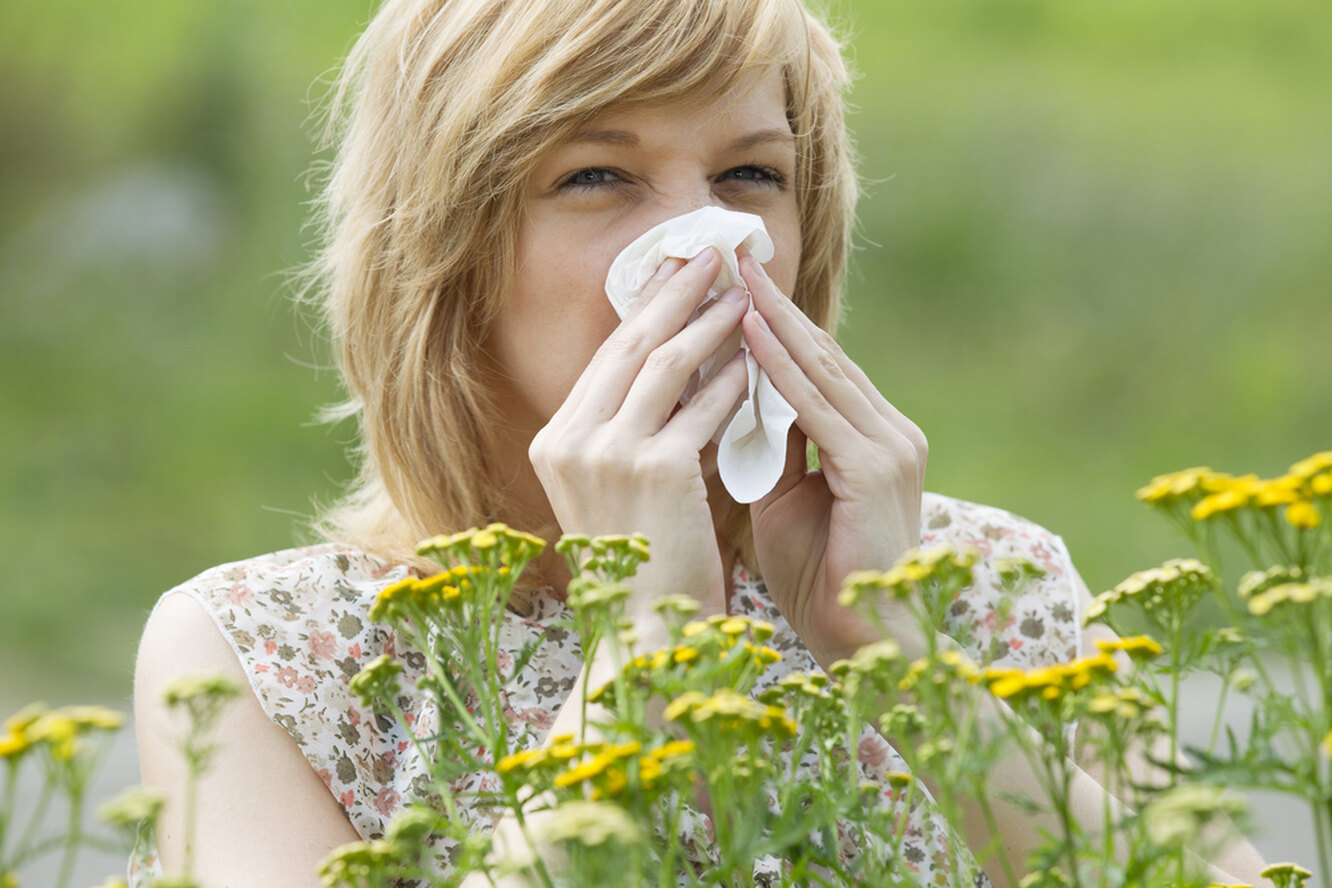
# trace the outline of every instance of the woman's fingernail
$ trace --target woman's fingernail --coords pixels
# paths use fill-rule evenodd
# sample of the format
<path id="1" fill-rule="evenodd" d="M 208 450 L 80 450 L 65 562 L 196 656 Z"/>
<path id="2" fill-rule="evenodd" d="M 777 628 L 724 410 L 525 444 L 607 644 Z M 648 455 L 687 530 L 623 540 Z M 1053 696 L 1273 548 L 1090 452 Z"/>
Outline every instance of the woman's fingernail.
<path id="1" fill-rule="evenodd" d="M 759 261 L 751 256 L 750 259 L 753 268 L 756 274 L 762 279 L 768 279 L 768 276 L 764 267 Z"/>
<path id="2" fill-rule="evenodd" d="M 669 278 L 675 274 L 685 264 L 683 260 L 676 257 L 670 257 L 665 260 L 658 269 L 654 277 L 659 280 L 664 280 Z"/>
<path id="3" fill-rule="evenodd" d="M 747 295 L 745 291 L 738 287 L 732 287 L 725 291 L 719 298 L 718 302 L 729 303 L 738 303 L 744 301 Z"/>
<path id="4" fill-rule="evenodd" d="M 708 266 L 719 260 L 719 256 L 715 248 L 707 247 L 690 260 L 689 264 L 700 268 Z"/>

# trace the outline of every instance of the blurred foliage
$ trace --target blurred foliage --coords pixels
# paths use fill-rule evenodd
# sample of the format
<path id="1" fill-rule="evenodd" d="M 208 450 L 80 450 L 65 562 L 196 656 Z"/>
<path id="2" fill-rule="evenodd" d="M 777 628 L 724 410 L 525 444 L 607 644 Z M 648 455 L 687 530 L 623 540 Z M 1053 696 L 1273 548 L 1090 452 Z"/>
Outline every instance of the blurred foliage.
<path id="1" fill-rule="evenodd" d="M 1132 490 L 1153 474 L 1195 463 L 1274 475 L 1299 456 L 1332 446 L 1332 387 L 1327 358 L 1332 330 L 1332 7 L 1323 0 L 1129 0 L 1100 4 L 1062 0 L 831 0 L 854 40 L 859 77 L 852 116 L 868 179 L 843 340 L 889 398 L 931 436 L 930 488 L 1013 509 L 1062 533 L 1094 592 L 1181 549 L 1132 499 Z M 11 0 L 0 14 L 0 417 L 0 530 L 7 581 L 0 610 L 0 667 L 15 698 L 125 693 L 139 626 L 159 593 L 203 568 L 301 540 L 312 497 L 327 500 L 349 473 L 342 454 L 349 430 L 313 425 L 314 410 L 338 395 L 317 335 L 288 306 L 285 273 L 309 255 L 304 220 L 315 99 L 369 11 L 368 1 L 181 3 L 164 0 Z"/>

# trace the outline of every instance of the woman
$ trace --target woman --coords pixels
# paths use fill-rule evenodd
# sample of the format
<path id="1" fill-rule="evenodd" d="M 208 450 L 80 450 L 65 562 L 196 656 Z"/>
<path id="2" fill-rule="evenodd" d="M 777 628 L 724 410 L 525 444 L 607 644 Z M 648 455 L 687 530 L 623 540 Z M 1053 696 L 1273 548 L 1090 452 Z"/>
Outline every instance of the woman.
<path id="1" fill-rule="evenodd" d="M 642 532 L 652 540 L 653 558 L 635 579 L 630 607 L 645 649 L 666 638 L 650 604 L 667 591 L 695 590 L 706 612 L 755 608 L 778 620 L 787 669 L 830 664 L 876 636 L 835 601 L 842 578 L 852 569 L 885 568 L 923 540 L 982 544 L 994 557 L 1012 553 L 1041 559 L 1049 572 L 1022 604 L 1046 629 L 1008 648 L 1016 664 L 1064 659 L 1079 652 L 1082 588 L 1057 538 L 1005 513 L 922 494 L 926 441 L 832 341 L 856 187 L 841 105 L 847 78 L 836 41 L 796 0 L 387 0 L 353 51 L 337 93 L 339 152 L 322 201 L 326 242 L 315 272 L 362 440 L 360 480 L 324 525 L 331 543 L 216 568 L 165 596 L 147 625 L 137 672 L 137 709 L 144 777 L 178 799 L 184 780 L 157 690 L 175 674 L 226 670 L 254 688 L 221 728 L 221 750 L 200 792 L 195 866 L 205 884 L 314 884 L 313 867 L 334 846 L 375 832 L 414 789 L 401 738 L 357 712 L 346 679 L 393 641 L 363 619 L 376 591 L 411 571 L 418 538 L 496 519 L 553 538 L 562 532 Z M 711 204 L 761 216 L 776 248 L 766 268 L 746 255 L 739 263 L 746 285 L 688 324 L 721 265 L 716 251 L 662 264 L 639 310 L 620 322 L 602 290 L 610 261 L 639 234 L 665 220 Z M 718 482 L 712 439 L 746 387 L 745 363 L 733 358 L 681 407 L 687 381 L 738 330 L 797 416 L 784 473 L 773 490 L 750 506 L 731 502 Z M 541 677 L 512 715 L 551 736 L 579 728 L 579 657 L 563 643 L 542 646 Z M 552 552 L 533 571 L 515 608 L 550 641 L 567 575 Z M 167 871 L 180 865 L 182 816 L 174 805 L 159 836 Z M 1015 861 L 1037 841 L 1037 823 L 1015 816 L 1004 842 Z M 994 565 L 981 564 L 971 620 L 983 626 Z M 1079 790 L 1085 811 L 1100 812 L 1100 790 L 1089 778 Z M 1251 877 L 1252 853 L 1240 847 L 1231 865 Z M 817 445 L 822 471 L 807 471 L 806 442 Z M 901 623 L 898 640 L 908 652 L 922 643 Z M 925 825 L 914 839 L 924 848 L 940 841 Z"/>

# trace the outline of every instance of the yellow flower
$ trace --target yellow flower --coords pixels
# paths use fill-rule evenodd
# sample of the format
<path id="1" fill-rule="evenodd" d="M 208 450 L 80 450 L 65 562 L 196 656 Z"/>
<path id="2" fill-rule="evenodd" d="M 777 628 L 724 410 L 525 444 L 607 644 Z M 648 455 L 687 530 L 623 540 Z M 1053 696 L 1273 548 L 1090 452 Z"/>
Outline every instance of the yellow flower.
<path id="1" fill-rule="evenodd" d="M 1246 487 L 1241 483 L 1218 492 L 1208 495 L 1193 506 L 1190 514 L 1194 520 L 1203 521 L 1218 515 L 1226 514 L 1239 510 L 1248 504 L 1254 492 L 1254 488 Z"/>
<path id="2" fill-rule="evenodd" d="M 505 524 L 496 522 L 482 529 L 473 527 L 461 532 L 436 536 L 422 541 L 417 545 L 417 553 L 438 559 L 449 558 L 463 562 L 474 552 L 486 553 L 494 550 L 502 564 L 524 564 L 543 550 L 546 544 L 544 540 L 531 534 L 514 530 Z"/>
<path id="3" fill-rule="evenodd" d="M 744 731 L 746 724 L 759 731 L 771 732 L 787 737 L 795 735 L 795 725 L 782 706 L 762 704 L 729 688 L 722 688 L 709 697 L 695 691 L 686 691 L 668 705 L 663 714 L 667 721 L 676 721 L 688 716 L 690 722 L 697 724 L 714 722 L 722 732 Z"/>
<path id="4" fill-rule="evenodd" d="M 199 700 L 206 701 L 223 701 L 239 695 L 241 688 L 228 676 L 220 674 L 185 675 L 174 680 L 166 686 L 162 693 L 162 699 L 169 706 L 174 707 Z"/>
<path id="5" fill-rule="evenodd" d="M 1332 495 L 1332 472 L 1325 472 L 1310 479 L 1310 489 L 1315 496 L 1325 496 Z"/>
<path id="6" fill-rule="evenodd" d="M 700 654 L 697 648 L 685 645 L 678 645 L 674 650 L 672 658 L 674 662 L 681 664 L 691 662 L 699 658 Z"/>
<path id="7" fill-rule="evenodd" d="M 1148 484 L 1136 492 L 1136 497 L 1140 500 L 1152 505 L 1179 498 L 1198 490 L 1206 479 L 1213 477 L 1215 473 L 1208 467 L 1194 467 L 1175 472 L 1157 476 Z"/>
<path id="8" fill-rule="evenodd" d="M 556 776 L 554 781 L 554 785 L 562 788 L 572 786 L 598 776 L 614 761 L 600 754 L 589 758 Z"/>
<path id="9" fill-rule="evenodd" d="M 737 636 L 745 632 L 749 626 L 749 622 L 746 618 L 740 617 L 730 617 L 722 622 L 719 626 L 720 631 L 729 636 Z"/>
<path id="10" fill-rule="evenodd" d="M 549 752 L 546 748 L 535 747 L 507 755 L 500 759 L 495 766 L 496 773 L 506 774 L 518 769 L 531 770 L 545 761 L 549 758 Z"/>
<path id="11" fill-rule="evenodd" d="M 1308 530 L 1317 528 L 1321 522 L 1321 516 L 1316 506 L 1309 501 L 1301 500 L 1288 505 L 1285 512 L 1285 516 L 1288 523 L 1301 530 Z"/>
<path id="12" fill-rule="evenodd" d="M 159 791 L 141 786 L 135 786 L 127 789 L 98 808 L 98 818 L 114 826 L 134 829 L 142 821 L 155 822 L 165 805 L 165 798 Z"/>
<path id="13" fill-rule="evenodd" d="M 693 740 L 672 740 L 651 751 L 648 755 L 660 762 L 670 759 L 681 758 L 692 754 L 697 749 Z"/>
<path id="14" fill-rule="evenodd" d="M 1147 636 L 1140 635 L 1112 640 L 1096 640 L 1096 646 L 1102 653 L 1124 652 L 1132 659 L 1146 659 L 1157 656 L 1163 653 L 1163 648 L 1159 643 Z"/>
<path id="15" fill-rule="evenodd" d="M 1088 711 L 1093 714 L 1112 715 L 1122 721 L 1131 721 L 1144 712 L 1149 711 L 1153 708 L 1152 700 L 1138 688 L 1130 686 L 1115 689 L 1109 692 L 1096 695 L 1088 703 Z"/>
<path id="16" fill-rule="evenodd" d="M 24 732 L 29 742 L 45 744 L 50 750 L 52 757 L 58 761 L 69 761 L 79 752 L 79 737 L 92 730 L 112 731 L 117 729 L 124 723 L 123 715 L 113 710 L 98 706 L 70 706 L 41 714 L 25 728 Z"/>
<path id="17" fill-rule="evenodd" d="M 1253 496 L 1254 504 L 1261 507 L 1288 505 L 1299 500 L 1304 483 L 1304 479 L 1293 475 L 1287 475 L 1279 478 L 1260 482 Z"/>
<path id="18" fill-rule="evenodd" d="M 598 847 L 610 841 L 626 844 L 633 844 L 641 840 L 642 834 L 639 827 L 629 814 L 617 805 L 604 802 L 575 800 L 564 802 L 550 812 L 550 816 L 541 818 L 535 829 L 538 839 L 545 844 L 572 841 L 588 847 Z"/>
<path id="19" fill-rule="evenodd" d="M 594 796 L 613 795 L 623 790 L 628 783 L 624 772 L 616 766 L 620 761 L 636 756 L 641 750 L 641 743 L 636 740 L 627 743 L 604 745 L 598 751 L 596 745 L 589 745 L 584 749 L 595 750 L 594 754 L 556 776 L 554 782 L 555 787 L 565 788 L 584 783 L 593 784 Z"/>
<path id="20" fill-rule="evenodd" d="M 1111 605 L 1131 601 L 1140 605 L 1149 612 L 1172 606 L 1186 610 L 1194 605 L 1202 595 L 1214 585 L 1214 574 L 1206 565 L 1196 559 L 1173 559 L 1160 566 L 1135 573 L 1111 589 L 1096 596 L 1084 616 L 1084 623 L 1090 623 L 1102 617 Z"/>
<path id="21" fill-rule="evenodd" d="M 15 759 L 21 756 L 31 747 L 31 743 L 25 733 L 10 731 L 0 735 L 0 759 Z"/>
<path id="22" fill-rule="evenodd" d="M 1070 691 L 1075 692 L 1083 690 L 1117 671 L 1117 663 L 1110 654 L 1103 652 L 1096 655 L 1028 671 L 1015 668 L 988 668 L 981 676 L 993 694 L 1002 699 L 1028 699 L 1037 696 L 1046 701 L 1054 702 Z"/>
<path id="23" fill-rule="evenodd" d="M 17 888 L 19 881 L 16 873 L 12 872 L 7 872 L 0 875 L 0 888 Z"/>
<path id="24" fill-rule="evenodd" d="M 885 781 L 893 788 L 900 789 L 907 787 L 914 781 L 914 776 L 908 772 L 890 771 L 885 774 Z"/>
<path id="25" fill-rule="evenodd" d="M 839 595 L 839 603 L 848 607 L 877 594 L 884 594 L 899 598 L 908 597 L 925 581 L 961 580 L 965 584 L 970 582 L 971 568 L 976 558 L 975 552 L 954 550 L 951 546 L 942 545 L 926 550 L 911 550 L 905 553 L 889 571 L 854 571 L 846 577 Z"/>
<path id="26" fill-rule="evenodd" d="M 1312 875 L 1310 871 L 1297 864 L 1289 862 L 1283 862 L 1268 866 L 1260 872 L 1260 876 L 1269 880 L 1278 888 L 1301 888 Z"/>
<path id="27" fill-rule="evenodd" d="M 662 613 L 669 612 L 681 616 L 687 616 L 697 612 L 701 606 L 697 599 L 681 593 L 674 593 L 662 597 L 653 602 L 652 606 L 653 610 Z"/>
<path id="28" fill-rule="evenodd" d="M 1332 450 L 1314 454 L 1292 465 L 1289 470 L 1290 473 L 1307 479 L 1332 468 Z"/>
<path id="29" fill-rule="evenodd" d="M 1274 606 L 1288 602 L 1307 604 L 1321 597 L 1332 597 L 1332 580 L 1325 578 L 1314 578 L 1306 582 L 1288 582 L 1273 586 L 1252 596 L 1248 601 L 1248 609 L 1254 616 L 1263 616 L 1270 612 Z"/>
<path id="30" fill-rule="evenodd" d="M 1330 758 L 1332 758 L 1332 731 L 1329 732 L 1322 742 L 1322 746 L 1326 755 Z"/>
<path id="31" fill-rule="evenodd" d="M 401 684 L 397 678 L 404 668 L 401 663 L 385 654 L 380 654 L 364 666 L 349 682 L 349 690 L 356 695 L 363 706 L 372 707 L 382 700 L 392 700 L 401 692 Z"/>

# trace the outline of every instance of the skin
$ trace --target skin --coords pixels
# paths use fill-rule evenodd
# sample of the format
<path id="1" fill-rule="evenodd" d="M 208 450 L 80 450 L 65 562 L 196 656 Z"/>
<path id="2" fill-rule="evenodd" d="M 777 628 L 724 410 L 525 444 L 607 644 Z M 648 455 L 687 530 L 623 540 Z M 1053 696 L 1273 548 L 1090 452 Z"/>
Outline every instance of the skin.
<path id="1" fill-rule="evenodd" d="M 735 553 L 717 539 L 713 518 L 723 497 L 710 441 L 746 386 L 743 362 L 733 359 L 682 407 L 678 402 L 695 370 L 740 329 L 761 366 L 798 413 L 784 474 L 772 492 L 751 506 L 758 565 L 775 603 L 820 663 L 826 665 L 874 639 L 874 633 L 835 601 L 842 579 L 851 569 L 886 568 L 917 541 L 927 446 L 921 431 L 889 403 L 842 350 L 789 300 L 800 261 L 799 217 L 794 190 L 795 156 L 780 79 L 774 74 L 676 104 L 611 110 L 540 159 L 527 188 L 516 272 L 506 311 L 485 344 L 507 433 L 496 461 L 510 472 L 499 480 L 521 513 L 566 532 L 642 532 L 650 538 L 654 554 L 635 579 L 629 608 L 644 649 L 663 643 L 667 635 L 650 606 L 659 595 L 682 588 L 695 589 L 705 611 L 722 612 Z M 253 694 L 244 694 L 219 729 L 220 753 L 200 791 L 196 871 L 207 885 L 317 885 L 312 867 L 335 846 L 358 839 L 343 813 L 290 737 L 265 716 Z M 199 604 L 179 594 L 165 599 L 147 624 L 136 675 L 136 710 L 144 781 L 169 793 L 159 846 L 167 872 L 181 861 L 181 794 L 184 778 L 159 690 L 177 674 L 220 671 L 246 682 L 235 656 Z M 746 255 L 740 267 L 752 300 L 737 290 L 686 326 L 717 273 L 721 259 L 710 249 L 687 265 L 673 259 L 661 267 L 638 310 L 621 323 L 603 294 L 610 261 L 635 237 L 660 222 L 709 204 L 761 215 L 777 249 L 765 268 Z M 1038 837 L 1036 822 L 1017 814 L 1005 818 L 1005 844 L 1017 860 Z M 555 721 L 552 735 L 581 730 L 581 679 Z M 1101 787 L 1089 777 L 1079 788 L 1079 810 L 1093 820 L 1103 804 Z M 924 644 L 891 612 L 887 616 L 907 654 Z M 1232 870 L 1255 880 L 1258 857 L 1244 845 Z M 539 565 L 547 580 L 559 586 L 568 579 L 554 556 Z M 806 472 L 805 442 L 818 444 L 822 470 Z M 610 663 L 593 663 L 591 687 L 608 676 Z M 984 846 L 983 827 L 973 826 L 972 845 Z"/>

